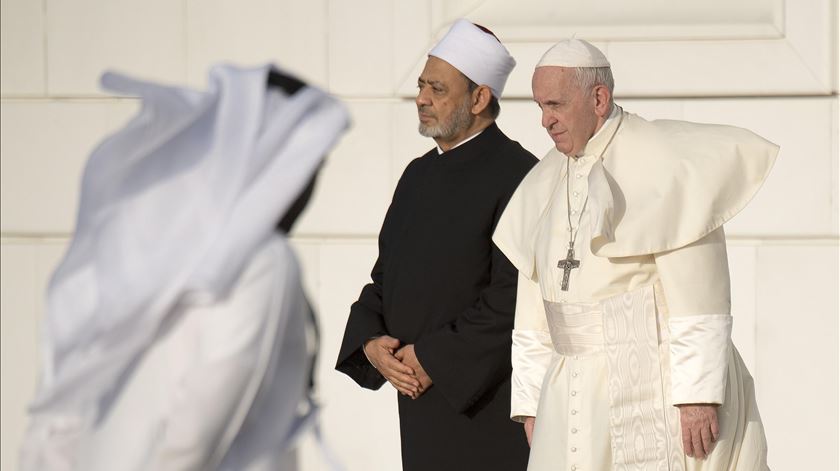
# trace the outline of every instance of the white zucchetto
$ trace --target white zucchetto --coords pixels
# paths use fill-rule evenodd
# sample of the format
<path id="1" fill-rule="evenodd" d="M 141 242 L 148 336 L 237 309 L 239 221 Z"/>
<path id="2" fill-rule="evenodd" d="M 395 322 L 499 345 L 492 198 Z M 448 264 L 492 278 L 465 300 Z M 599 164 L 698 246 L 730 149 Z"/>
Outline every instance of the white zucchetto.
<path id="1" fill-rule="evenodd" d="M 566 39 L 557 43 L 548 50 L 542 57 L 536 66 L 537 68 L 541 67 L 552 66 L 577 68 L 582 67 L 587 68 L 610 67 L 610 64 L 605 55 L 596 47 L 587 41 L 579 39 Z"/>
<path id="2" fill-rule="evenodd" d="M 493 34 L 485 31 L 480 27 L 465 19 L 458 19 L 447 33 L 429 53 L 429 56 L 434 56 L 446 61 L 461 72 L 476 84 L 489 86 L 495 98 L 500 99 L 507 79 L 516 62 L 509 52 Z"/>

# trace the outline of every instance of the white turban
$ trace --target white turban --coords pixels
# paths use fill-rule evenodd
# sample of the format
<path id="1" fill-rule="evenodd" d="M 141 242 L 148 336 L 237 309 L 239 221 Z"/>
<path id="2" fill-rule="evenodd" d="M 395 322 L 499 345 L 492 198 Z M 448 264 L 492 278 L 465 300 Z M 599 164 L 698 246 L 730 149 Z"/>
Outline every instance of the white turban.
<path id="1" fill-rule="evenodd" d="M 610 64 L 605 56 L 598 48 L 586 41 L 578 39 L 566 39 L 557 43 L 548 50 L 541 58 L 536 67 L 554 66 L 576 68 L 580 67 L 585 68 L 610 67 Z"/>
<path id="2" fill-rule="evenodd" d="M 429 56 L 434 56 L 446 61 L 478 85 L 488 85 L 496 99 L 500 99 L 508 76 L 517 63 L 497 38 L 469 21 L 464 19 L 459 19 L 453 25 L 448 32 L 434 48 L 429 52 Z"/>

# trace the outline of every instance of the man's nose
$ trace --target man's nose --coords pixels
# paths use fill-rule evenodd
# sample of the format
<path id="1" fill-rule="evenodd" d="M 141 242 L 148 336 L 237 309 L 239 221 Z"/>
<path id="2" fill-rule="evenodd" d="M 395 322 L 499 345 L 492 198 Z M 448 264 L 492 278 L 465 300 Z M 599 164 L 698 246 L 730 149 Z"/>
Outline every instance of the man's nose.
<path id="1" fill-rule="evenodd" d="M 556 123 L 556 118 L 547 110 L 542 110 L 542 117 L 541 122 L 542 126 L 546 129 L 550 129 L 553 124 Z"/>
<path id="2" fill-rule="evenodd" d="M 417 96 L 415 100 L 416 104 L 419 108 L 421 106 L 426 106 L 431 104 L 431 102 L 427 88 L 419 88 Z"/>

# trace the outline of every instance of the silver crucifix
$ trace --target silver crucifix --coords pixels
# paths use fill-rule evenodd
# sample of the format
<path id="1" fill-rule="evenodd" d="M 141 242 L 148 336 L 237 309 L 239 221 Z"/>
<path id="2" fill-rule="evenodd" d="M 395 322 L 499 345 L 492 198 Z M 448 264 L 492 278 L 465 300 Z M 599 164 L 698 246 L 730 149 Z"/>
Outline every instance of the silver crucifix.
<path id="1" fill-rule="evenodd" d="M 573 269 L 579 268 L 580 264 L 580 261 L 574 259 L 574 248 L 570 247 L 568 251 L 566 259 L 559 261 L 557 267 L 563 269 L 564 273 L 561 285 L 561 291 L 568 291 L 569 285 L 569 279 L 572 268 Z"/>

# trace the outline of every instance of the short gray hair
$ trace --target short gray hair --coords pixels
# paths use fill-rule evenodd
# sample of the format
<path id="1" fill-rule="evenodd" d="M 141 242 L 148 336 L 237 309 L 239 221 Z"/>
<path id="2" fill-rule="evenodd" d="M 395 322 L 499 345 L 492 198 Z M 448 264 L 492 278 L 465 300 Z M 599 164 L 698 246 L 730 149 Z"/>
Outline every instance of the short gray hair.
<path id="1" fill-rule="evenodd" d="M 591 91 L 595 86 L 600 85 L 606 86 L 610 93 L 610 101 L 613 101 L 612 97 L 614 86 L 614 79 L 610 67 L 578 67 L 574 69 L 575 79 L 579 87 L 586 92 Z"/>

